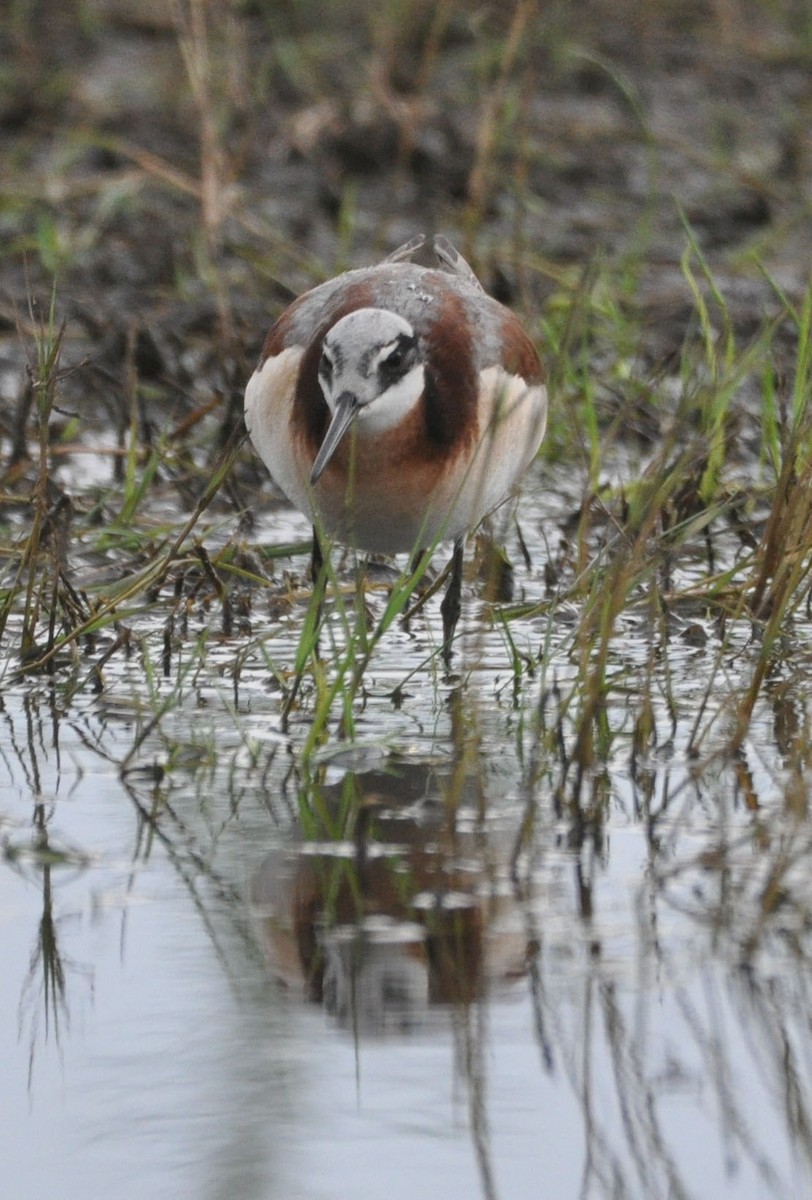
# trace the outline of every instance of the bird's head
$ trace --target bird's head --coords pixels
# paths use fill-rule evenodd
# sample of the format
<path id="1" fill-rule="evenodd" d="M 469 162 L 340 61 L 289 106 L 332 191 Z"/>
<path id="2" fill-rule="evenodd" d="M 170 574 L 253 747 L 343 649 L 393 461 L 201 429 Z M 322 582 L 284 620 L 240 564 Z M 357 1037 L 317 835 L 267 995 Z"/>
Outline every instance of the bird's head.
<path id="1" fill-rule="evenodd" d="M 377 433 L 395 427 L 416 404 L 424 390 L 425 374 L 417 337 L 410 323 L 392 311 L 376 308 L 362 308 L 347 314 L 333 325 L 324 338 L 318 370 L 319 383 L 331 414 L 331 421 L 312 467 L 311 484 L 316 483 L 351 426 L 357 422 L 359 433 Z"/>

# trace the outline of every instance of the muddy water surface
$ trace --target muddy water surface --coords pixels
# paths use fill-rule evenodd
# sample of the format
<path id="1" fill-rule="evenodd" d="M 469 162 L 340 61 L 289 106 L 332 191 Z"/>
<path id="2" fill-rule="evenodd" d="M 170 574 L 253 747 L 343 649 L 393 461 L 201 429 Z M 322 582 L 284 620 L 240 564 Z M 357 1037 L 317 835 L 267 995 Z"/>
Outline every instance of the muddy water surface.
<path id="1" fill-rule="evenodd" d="M 748 635 L 728 631 L 723 670 L 713 623 L 685 618 L 667 639 L 631 606 L 613 643 L 603 762 L 578 787 L 563 765 L 571 742 L 577 667 L 567 604 L 510 623 L 510 639 L 471 590 L 455 675 L 446 679 L 428 657 L 437 638 L 437 609 L 385 637 L 368 670 L 349 745 L 332 736 L 307 765 L 299 761 L 315 702 L 306 685 L 287 734 L 280 727 L 280 692 L 272 671 L 293 661 L 299 622 L 254 620 L 253 637 L 218 638 L 203 618 L 191 622 L 166 679 L 160 671 L 163 625 L 148 613 L 132 620 L 143 641 L 129 659 L 111 658 L 100 693 L 6 680 L 0 713 L 0 926 L 3 932 L 1 1117 L 4 1196 L 32 1200 L 56 1191 L 63 1197 L 388 1197 L 798 1197 L 810 1188 L 809 930 L 811 838 L 792 779 L 792 745 L 803 716 L 809 673 L 802 656 L 780 668 L 738 757 L 722 754 L 732 701 L 748 669 Z M 534 563 L 545 558 L 534 539 L 545 524 L 531 485 L 522 520 Z M 632 754 L 642 694 L 652 695 L 655 733 L 643 754 Z M 545 595 L 541 573 L 517 558 L 516 585 L 528 600 Z M 385 594 L 372 590 L 367 604 L 379 612 Z"/>

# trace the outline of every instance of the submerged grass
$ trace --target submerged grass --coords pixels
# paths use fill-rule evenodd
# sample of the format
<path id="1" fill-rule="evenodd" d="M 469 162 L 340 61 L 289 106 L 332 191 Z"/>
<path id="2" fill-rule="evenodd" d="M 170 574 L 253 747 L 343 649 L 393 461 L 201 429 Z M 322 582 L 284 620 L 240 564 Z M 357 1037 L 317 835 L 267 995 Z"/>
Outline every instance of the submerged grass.
<path id="1" fill-rule="evenodd" d="M 625 685 L 615 669 L 629 621 L 646 614 L 650 647 L 643 689 L 633 712 L 633 763 L 643 760 L 655 737 L 655 687 L 668 696 L 668 628 L 683 612 L 751 632 L 749 675 L 740 685 L 727 752 L 740 748 L 764 688 L 808 607 L 812 546 L 812 437 L 810 433 L 810 292 L 798 307 L 787 304 L 744 344 L 739 344 L 724 295 L 690 235 L 682 262 L 698 336 L 682 353 L 679 373 L 666 388 L 656 370 L 647 386 L 649 442 L 629 455 L 628 427 L 639 415 L 641 380 L 606 381 L 588 367 L 616 331 L 634 360 L 626 302 L 606 308 L 613 281 L 605 264 L 576 287 L 567 306 L 558 295 L 544 319 L 550 342 L 556 348 L 552 426 L 545 452 L 553 464 L 563 459 L 579 463 L 584 485 L 562 530 L 562 545 L 546 564 L 529 564 L 547 579 L 548 598 L 531 605 L 485 601 L 485 610 L 501 628 L 517 704 L 524 703 L 549 646 L 533 651 L 517 642 L 512 627 L 545 619 L 548 639 L 558 613 L 567 613 L 571 679 L 554 686 L 556 719 L 546 738 L 556 769 L 557 802 L 579 811 L 587 782 L 593 791 L 616 740 L 608 714 Z M 5 673 L 20 678 L 45 671 L 64 679 L 68 694 L 101 686 L 110 658 L 139 645 L 130 624 L 166 617 L 164 675 L 175 672 L 171 646 L 183 633 L 187 614 L 202 605 L 220 610 L 220 633 L 233 640 L 235 697 L 242 669 L 259 648 L 282 691 L 280 730 L 295 737 L 299 762 L 309 763 L 331 737 L 353 741 L 357 708 L 378 648 L 396 622 L 419 619 L 444 579 L 424 587 L 431 554 L 399 576 L 372 617 L 363 588 L 330 562 L 314 588 L 267 576 L 274 554 L 299 556 L 303 544 L 282 544 L 265 552 L 265 563 L 233 541 L 215 549 L 199 522 L 213 502 L 233 508 L 219 523 L 232 534 L 242 495 L 226 493 L 245 460 L 241 421 L 220 451 L 199 456 L 198 500 L 184 520 L 165 518 L 156 544 L 155 504 L 167 489 L 167 449 L 159 443 L 143 444 L 137 399 L 131 401 L 121 494 L 101 501 L 114 512 L 110 523 L 93 528 L 81 487 L 69 494 L 55 477 L 51 425 L 59 406 L 60 354 L 65 332 L 56 322 L 56 293 L 49 321 L 40 332 L 32 376 L 35 459 L 30 473 L 9 478 L 33 517 L 29 529 L 4 551 L 5 578 L 0 631 L 6 651 Z M 275 632 L 239 642 L 263 594 L 299 622 L 298 644 L 288 663 L 273 651 Z M 169 696 L 147 689 L 150 731 L 183 696 L 183 671 Z M 796 348 L 793 370 L 779 383 L 772 365 L 777 337 L 789 329 Z M 78 553 L 83 559 L 101 552 L 110 565 L 106 580 L 87 582 L 70 562 Z M 456 680 L 476 666 L 476 639 L 458 640 Z M 423 667 L 411 665 L 391 693 L 395 704 L 415 671 L 436 669 L 436 651 L 428 645 Z M 760 437 L 749 456 L 741 455 L 736 438 L 747 421 Z M 702 707 L 688 748 L 703 744 Z M 123 762 L 129 769 L 145 736 L 142 730 Z M 117 565 L 125 546 L 110 535 L 125 530 L 128 563 Z M 723 635 L 714 680 L 731 648 Z M 707 722 L 719 719 L 711 704 Z"/>
<path id="2" fill-rule="evenodd" d="M 626 683 L 615 673 L 629 621 L 645 620 L 649 645 L 643 691 L 631 708 L 636 761 L 655 740 L 655 687 L 671 708 L 668 645 L 674 625 L 697 623 L 722 628 L 715 679 L 731 648 L 725 628 L 750 628 L 749 677 L 740 681 L 728 751 L 740 748 L 763 692 L 808 606 L 812 525 L 810 288 L 798 304 L 770 280 L 775 310 L 744 331 L 684 204 L 676 203 L 681 232 L 680 338 L 667 354 L 651 357 L 646 295 L 656 221 L 662 147 L 632 74 L 559 28 L 560 15 L 542 28 L 537 4 L 522 0 L 492 24 L 490 40 L 471 41 L 469 88 L 479 103 L 457 222 L 477 263 L 511 264 L 510 284 L 536 316 L 530 326 L 550 363 L 551 420 L 542 455 L 549 471 L 569 463 L 568 512 L 557 509 L 555 534 L 547 534 L 546 561 L 526 562 L 529 575 L 545 579 L 545 599 L 527 604 L 486 599 L 485 612 L 500 630 L 517 707 L 543 678 L 544 714 L 555 696 L 549 744 L 558 772 L 555 793 L 575 804 L 614 749 L 609 713 Z M 278 566 L 306 561 L 302 545 L 285 541 L 257 554 L 248 548 L 255 467 L 241 446 L 240 386 L 248 372 L 232 278 L 234 248 L 286 298 L 280 274 L 326 275 L 332 264 L 308 260 L 244 199 L 235 183 L 252 134 L 250 99 L 241 83 L 245 34 L 238 11 L 192 0 L 175 8 L 174 31 L 197 154 L 196 168 L 105 130 L 82 130 L 82 144 L 125 165 L 114 181 L 91 179 L 92 213 L 86 237 L 69 238 L 46 210 L 24 247 L 45 269 L 63 272 L 99 244 L 103 222 L 139 189 L 190 202 L 197 215 L 197 238 L 176 293 L 189 298 L 202 281 L 213 297 L 214 319 L 209 328 L 220 371 L 169 426 L 165 415 L 184 388 L 165 368 L 166 353 L 145 324 L 128 330 L 115 421 L 120 437 L 114 487 L 84 488 L 78 470 L 64 483 L 69 454 L 58 454 L 65 329 L 55 288 L 46 320 L 37 325 L 33 308 L 21 336 L 35 345 L 27 392 L 18 408 L 4 473 L 0 633 L 6 678 L 58 677 L 68 695 L 103 686 L 103 672 L 117 654 L 132 653 L 143 622 L 165 623 L 164 675 L 180 670 L 172 651 L 193 611 L 218 612 L 219 634 L 233 644 L 233 695 L 252 656 L 261 656 L 279 694 L 279 723 L 307 764 L 331 736 L 351 742 L 375 655 L 395 624 L 431 615 L 442 578 L 425 588 L 428 559 L 401 574 L 373 615 L 342 567 L 330 566 L 314 588 Z M 591 253 L 575 267 L 541 257 L 524 228 L 539 202 L 532 184 L 554 151 L 537 143 L 532 111 L 544 55 L 563 81 L 574 70 L 619 100 L 642 148 L 646 196 L 624 254 Z M 396 5 L 415 64 L 416 93 L 404 98 L 388 22 L 366 15 L 376 100 L 393 124 L 401 169 L 412 166 L 429 106 L 423 107 L 463 20 L 454 5 L 441 5 L 428 23 L 407 5 Z M 329 128 L 340 143 L 341 119 L 320 93 L 324 45 L 288 37 L 271 16 L 275 62 L 315 105 L 290 144 L 306 157 L 310 138 Z M 476 668 L 477 638 L 459 639 L 453 678 L 438 670 L 429 619 L 425 659 L 408 665 L 390 693 L 396 707 L 416 672 L 432 672 L 438 695 Z M 336 259 L 350 258 L 364 186 L 350 174 L 335 185 Z M 564 646 L 573 674 L 553 683 L 544 668 L 558 618 L 566 618 Z M 298 631 L 290 659 L 276 652 L 280 612 Z M 496 199 L 509 193 L 516 219 L 488 232 Z M 158 721 L 168 701 L 147 690 Z M 527 629 L 544 628 L 538 646 L 529 645 Z M 266 602 L 272 613 L 268 632 L 258 612 Z M 701 746 L 703 728 L 696 727 L 690 745 Z M 216 509 L 219 529 L 201 519 Z"/>

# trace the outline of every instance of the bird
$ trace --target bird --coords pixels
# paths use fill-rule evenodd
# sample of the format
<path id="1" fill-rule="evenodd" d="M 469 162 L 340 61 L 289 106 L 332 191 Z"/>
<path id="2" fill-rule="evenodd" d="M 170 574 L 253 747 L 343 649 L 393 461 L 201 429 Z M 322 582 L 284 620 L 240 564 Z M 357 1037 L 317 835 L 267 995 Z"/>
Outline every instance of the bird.
<path id="1" fill-rule="evenodd" d="M 307 291 L 291 303 L 272 325 L 244 394 L 245 422 L 255 449 L 287 499 L 313 522 L 313 582 L 324 561 L 318 530 L 363 552 L 392 555 L 409 550 L 415 564 L 423 552 L 446 540 L 454 543 L 449 581 L 442 605 L 444 661 L 449 665 L 455 628 L 460 614 L 465 538 L 513 489 L 540 448 L 547 421 L 546 372 L 538 352 L 515 313 L 486 293 L 470 265 L 442 234 L 431 239 L 438 265 L 427 268 L 412 261 L 428 239 L 419 234 L 378 264 L 345 272 Z"/>

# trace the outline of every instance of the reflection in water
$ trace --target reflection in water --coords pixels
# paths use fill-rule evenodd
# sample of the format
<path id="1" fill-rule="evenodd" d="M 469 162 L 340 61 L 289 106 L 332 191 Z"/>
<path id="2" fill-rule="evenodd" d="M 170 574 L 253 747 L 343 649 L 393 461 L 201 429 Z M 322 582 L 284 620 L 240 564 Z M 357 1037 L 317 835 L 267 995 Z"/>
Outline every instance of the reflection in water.
<path id="1" fill-rule="evenodd" d="M 514 978 L 523 970 L 524 944 L 504 929 L 497 935 L 495 925 L 509 905 L 504 863 L 497 863 L 498 838 L 472 819 L 464 794 L 451 796 L 451 787 L 459 788 L 459 775 L 435 765 L 395 762 L 389 772 L 371 771 L 347 774 L 339 785 L 313 785 L 303 799 L 315 836 L 270 853 L 258 871 L 252 887 L 252 900 L 268 959 L 278 976 L 358 1032 L 405 1031 L 421 1026 L 431 1004 L 467 1004 L 482 995 L 487 980 Z"/>
<path id="2" fill-rule="evenodd" d="M 291 1141 L 291 1104 L 304 1156 L 295 1169 L 305 1188 L 331 1147 L 404 1137 L 406 1157 L 419 1160 L 428 1195 L 439 1177 L 437 1149 L 462 1132 L 455 1170 L 472 1196 L 530 1196 L 549 1177 L 561 1197 L 794 1197 L 807 1194 L 812 1176 L 812 1067 L 809 1050 L 812 836 L 808 827 L 799 694 L 775 687 L 755 744 L 726 757 L 712 746 L 704 759 L 681 757 L 670 747 L 629 760 L 630 739 L 618 734 L 599 767 L 574 781 L 526 718 L 517 737 L 506 734 L 517 714 L 509 699 L 476 712 L 474 683 L 452 698 L 446 737 L 377 756 L 375 770 L 334 758 L 287 791 L 275 747 L 245 755 L 246 739 L 267 724 L 267 709 L 244 715 L 238 726 L 207 696 L 194 715 L 170 710 L 133 762 L 129 755 L 145 724 L 96 700 L 63 716 L 52 694 L 3 697 L 0 795 L 0 918 L 12 911 L 15 940 L 26 939 L 19 971 L 6 977 L 4 1062 L 24 1061 L 13 1077 L 31 1097 L 30 1147 L 39 1144 L 38 1117 L 58 1122 L 63 1090 L 79 1110 L 92 1105 L 101 1080 L 80 1050 L 114 1002 L 118 1037 L 104 1084 L 113 1102 L 92 1107 L 93 1137 L 102 1143 L 125 1096 L 149 1095 L 163 1065 L 174 1082 L 154 1094 L 171 1154 L 207 1156 L 209 1109 L 235 1156 L 222 1155 L 232 1192 L 245 1175 L 235 1148 L 251 1144 L 255 1197 L 272 1196 L 270 1158 Z M 191 1030 L 221 1032 L 232 1093 L 223 1096 L 223 1060 L 188 1048 Z M 267 1108 L 283 1063 L 304 1059 L 300 1080 L 279 1112 Z M 257 978 L 245 921 L 247 872 L 254 931 L 280 990 Z M 380 1194 L 380 1179 L 364 1182 L 362 1162 L 335 1159 L 335 1169 L 360 1197 Z M 58 1039 L 71 1064 L 54 1096 L 48 1090 L 48 1061 Z M 353 1091 L 333 1065 L 344 1046 L 358 1059 Z M 208 713 L 217 756 L 191 753 Z M 201 1009 L 204 980 L 227 979 L 229 991 Z M 420 1052 L 425 1069 L 411 1092 L 405 1085 L 410 1055 Z M 170 1049 L 157 1058 L 149 1052 L 155 1029 L 166 1028 Z M 117 993 L 110 979 L 132 962 L 140 968 Z M 554 731 L 558 720 L 549 697 L 535 709 Z M 307 1020 L 316 1004 L 332 1017 L 326 1029 Z M 121 1151 L 125 1162 L 139 1160 L 135 1131 Z M 189 1122 L 181 1148 L 173 1121 L 181 1108 Z M 200 1194 L 191 1173 L 175 1194 Z M 606 720 L 622 730 L 624 713 L 610 707 Z M 448 1106 L 451 1092 L 463 1100 L 463 1117 Z M 166 880 L 176 905 L 166 916 Z M 454 1078 L 442 1054 L 452 1044 Z M 353 1111 L 354 1133 L 340 1124 Z M 390 1102 L 388 1124 L 377 1110 Z"/>
<path id="3" fill-rule="evenodd" d="M 42 911 L 36 944 L 32 952 L 29 971 L 23 985 L 20 1004 L 20 1013 L 30 1012 L 29 1059 L 29 1088 L 32 1080 L 41 1016 L 45 1041 L 52 1037 L 58 1046 L 60 1035 L 60 1020 L 68 1018 L 66 991 L 66 969 L 76 964 L 65 963 L 59 945 L 57 924 L 54 917 L 52 883 L 52 865 L 48 860 L 49 852 L 47 831 L 43 825 L 36 852 L 42 856 Z M 38 806 L 35 824 L 42 821 L 42 806 Z"/>
<path id="4" fill-rule="evenodd" d="M 412 1035 L 427 1028 L 433 1005 L 451 1009 L 459 1075 L 467 1089 L 470 1126 L 483 1196 L 497 1196 L 487 1118 L 483 1015 L 488 986 L 515 981 L 524 975 L 527 949 L 520 930 L 504 920 L 517 911 L 507 876 L 508 856 L 496 822 L 478 818 L 481 779 L 460 771 L 459 763 L 446 766 L 392 760 L 388 771 L 348 771 L 339 784 L 311 783 L 300 796 L 300 810 L 311 837 L 299 837 L 265 857 L 252 883 L 252 906 L 266 956 L 275 974 L 304 997 L 323 1006 L 328 1014 L 355 1035 Z"/>
<path id="5" fill-rule="evenodd" d="M 18 875 L 34 883 L 41 896 L 39 917 L 30 953 L 28 969 L 22 984 L 18 1009 L 18 1020 L 21 1039 L 28 1049 L 28 1085 L 31 1089 L 39 1042 L 53 1042 L 58 1049 L 63 1028 L 69 1024 L 68 980 L 80 977 L 92 988 L 92 969 L 64 954 L 60 942 L 60 921 L 56 911 L 55 880 L 85 867 L 87 858 L 82 852 L 61 844 L 50 835 L 50 822 L 54 812 L 53 802 L 45 800 L 47 789 L 40 770 L 40 759 L 52 757 L 58 787 L 60 766 L 58 713 L 53 692 L 48 692 L 46 704 L 41 706 L 33 696 L 24 696 L 22 708 L 23 720 L 19 722 L 6 721 L 3 759 L 12 779 L 18 775 L 32 801 L 29 829 L 20 837 L 3 832 L 3 811 L 0 807 L 0 827 L 4 864 Z"/>

